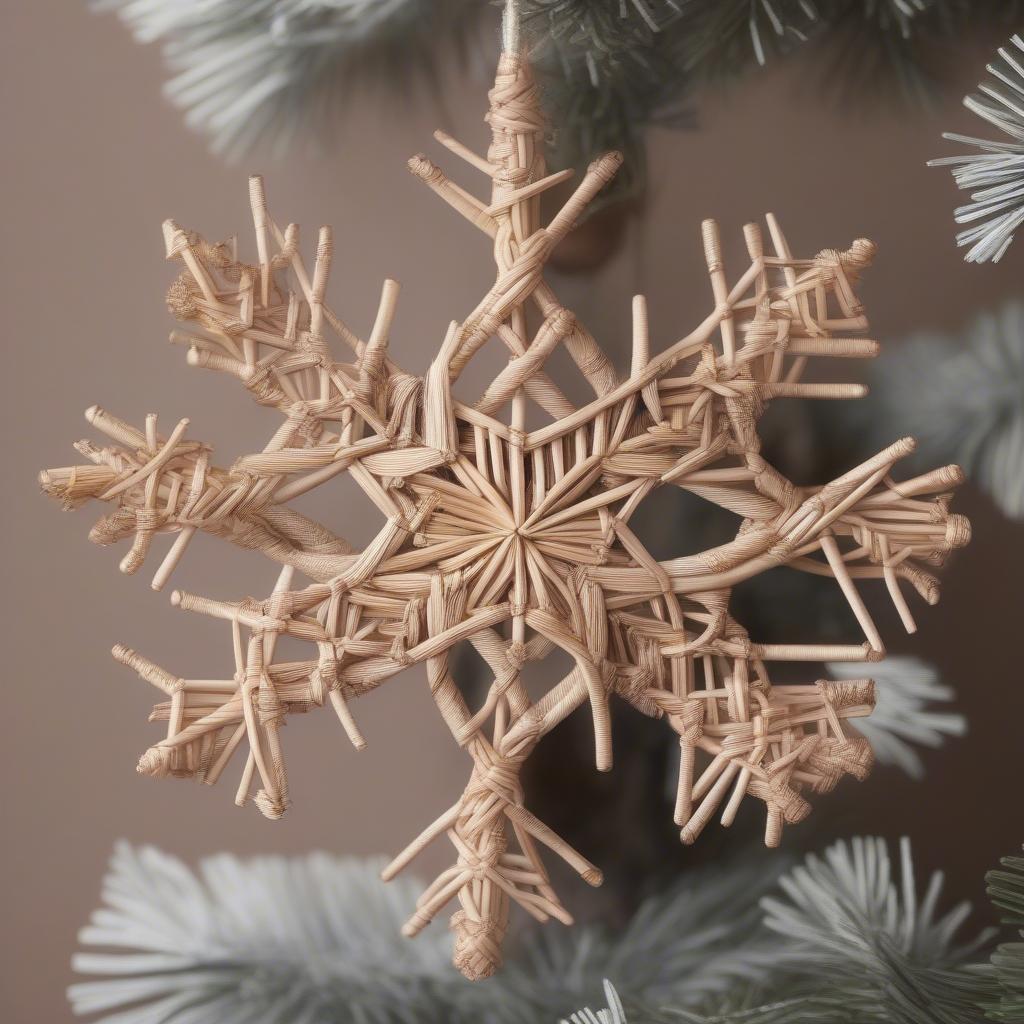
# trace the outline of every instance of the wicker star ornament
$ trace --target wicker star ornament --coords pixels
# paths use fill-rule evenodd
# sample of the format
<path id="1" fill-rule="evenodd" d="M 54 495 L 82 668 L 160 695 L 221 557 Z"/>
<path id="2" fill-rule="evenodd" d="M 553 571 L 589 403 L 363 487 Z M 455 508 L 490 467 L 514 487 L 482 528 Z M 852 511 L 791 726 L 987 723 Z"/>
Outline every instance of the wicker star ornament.
<path id="1" fill-rule="evenodd" d="M 290 801 L 280 730 L 288 714 L 330 705 L 354 746 L 364 746 L 351 705 L 408 667 L 422 664 L 438 711 L 473 765 L 466 789 L 384 871 L 391 879 L 434 839 L 447 837 L 455 860 L 424 892 L 404 930 L 413 936 L 454 899 L 455 964 L 472 979 L 497 969 L 511 902 L 538 919 L 572 920 L 552 888 L 539 851 L 546 846 L 595 886 L 602 873 L 525 807 L 519 770 L 540 739 L 579 708 L 592 718 L 596 768 L 612 769 L 611 700 L 621 699 L 676 732 L 681 752 L 675 815 L 683 842 L 692 843 L 715 814 L 728 826 L 746 795 L 765 803 L 767 845 L 809 812 L 808 795 L 831 790 L 844 774 L 865 777 L 873 754 L 847 721 L 870 713 L 874 697 L 870 678 L 773 686 L 767 669 L 772 662 L 875 661 L 883 642 L 857 590 L 858 580 L 881 579 L 908 629 L 914 629 L 902 583 L 934 604 L 938 585 L 928 570 L 970 537 L 967 521 L 948 512 L 948 490 L 961 481 L 955 466 L 898 483 L 890 474 L 914 442 L 901 440 L 823 487 L 796 487 L 761 456 L 757 422 L 769 398 L 856 398 L 860 386 L 800 380 L 811 357 L 862 358 L 877 353 L 854 290 L 875 249 L 868 241 L 795 260 L 775 220 L 743 229 L 750 265 L 730 284 L 714 221 L 702 224 L 713 308 L 690 333 L 653 354 L 643 297 L 634 298 L 631 363 L 624 375 L 544 280 L 545 260 L 622 162 L 616 153 L 597 160 L 550 223 L 540 224 L 539 196 L 568 175 L 546 174 L 542 152 L 545 125 L 528 61 L 506 45 L 490 97 L 491 146 L 483 157 L 440 132 L 437 140 L 491 181 L 490 199 L 478 200 L 422 155 L 410 161 L 412 173 L 488 238 L 497 268 L 494 284 L 470 313 L 452 322 L 423 379 L 402 371 L 387 354 L 398 285 L 387 280 L 369 338 L 359 338 L 324 301 L 332 257 L 331 231 L 321 229 L 311 273 L 302 259 L 296 225 L 281 230 L 269 215 L 260 178 L 249 182 L 256 240 L 256 262 L 166 222 L 167 256 L 182 268 L 168 295 L 191 363 L 236 377 L 259 404 L 279 409 L 283 421 L 265 448 L 221 469 L 206 444 L 186 438 L 186 419 L 163 435 L 153 415 L 140 430 L 95 407 L 86 416 L 108 442 L 76 445 L 89 464 L 41 473 L 43 488 L 70 508 L 93 498 L 113 504 L 90 534 L 100 544 L 133 538 L 121 570 L 137 571 L 157 534 L 175 535 L 152 583 L 161 589 L 197 530 L 261 553 L 283 567 L 267 598 L 222 601 L 175 591 L 175 606 L 225 620 L 232 636 L 235 675 L 218 681 L 181 679 L 122 645 L 113 654 L 166 696 L 152 714 L 168 731 L 138 762 L 143 775 L 189 777 L 213 785 L 242 747 L 239 805 L 250 796 L 267 817 L 280 818 Z M 836 580 L 865 636 L 849 646 L 757 643 L 730 614 L 730 591 L 745 579 L 780 565 Z M 735 540 L 695 555 L 656 561 L 629 525 L 640 504 L 658 487 L 679 487 L 735 514 Z M 381 530 L 362 552 L 292 507 L 292 500 L 347 473 L 381 512 Z M 455 399 L 452 390 L 475 355 L 496 337 L 510 357 L 472 405 Z M 449 671 L 454 649 L 473 646 L 494 676 L 479 707 L 471 707 Z M 571 657 L 573 669 L 536 700 L 526 691 L 524 671 L 558 647 Z M 584 405 L 573 404 L 544 367 L 559 347 L 568 355 L 594 394 Z M 282 636 L 305 642 L 303 661 L 274 657 Z"/>

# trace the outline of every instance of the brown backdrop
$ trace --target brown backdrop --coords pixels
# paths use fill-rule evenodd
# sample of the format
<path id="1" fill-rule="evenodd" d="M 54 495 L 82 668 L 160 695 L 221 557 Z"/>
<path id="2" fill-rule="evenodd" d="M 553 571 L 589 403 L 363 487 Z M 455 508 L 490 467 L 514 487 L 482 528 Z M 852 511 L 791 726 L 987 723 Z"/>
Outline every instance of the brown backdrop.
<path id="1" fill-rule="evenodd" d="M 213 851 L 396 851 L 463 782 L 468 764 L 448 739 L 415 673 L 394 682 L 357 708 L 370 749 L 356 756 L 328 714 L 296 720 L 287 730 L 296 804 L 280 824 L 232 807 L 230 782 L 215 789 L 142 780 L 132 766 L 155 732 L 145 721 L 152 693 L 109 659 L 109 645 L 121 640 L 186 675 L 230 664 L 221 624 L 177 613 L 140 578 L 121 578 L 113 554 L 85 543 L 90 514 L 63 515 L 37 492 L 33 476 L 41 466 L 71 464 L 70 440 L 88 433 L 80 411 L 96 401 L 132 422 L 155 410 L 167 421 L 190 415 L 193 434 L 214 442 L 222 460 L 249 449 L 273 427 L 227 379 L 191 370 L 165 340 L 170 324 L 161 296 L 172 272 L 163 262 L 159 224 L 167 215 L 216 237 L 247 228 L 246 169 L 218 162 L 159 95 L 163 72 L 156 51 L 138 48 L 114 19 L 90 16 L 82 5 L 9 4 L 3 45 L 6 353 L 3 413 L 7 443 L 3 715 L 5 954 L 0 961 L 2 1017 L 12 1023 L 68 1019 L 63 993 L 76 931 L 94 905 L 107 854 L 117 836 L 152 843 L 189 858 Z M 710 303 L 699 243 L 699 219 L 712 214 L 737 238 L 741 224 L 772 208 L 802 253 L 867 234 L 881 246 L 866 292 L 875 335 L 885 340 L 924 325 L 956 330 L 973 312 L 1018 293 L 1024 242 L 998 267 L 965 267 L 951 242 L 954 191 L 946 173 L 924 169 L 925 158 L 947 151 L 939 132 L 978 128 L 958 100 L 975 83 L 994 40 L 967 41 L 956 55 L 955 82 L 930 115 L 886 108 L 847 116 L 821 100 L 799 61 L 702 100 L 699 132 L 653 135 L 651 195 L 642 225 L 597 279 L 564 281 L 560 290 L 602 337 L 627 337 L 629 296 L 641 287 L 649 296 L 655 338 L 664 344 L 702 316 Z M 367 329 L 384 275 L 404 283 L 394 345 L 403 364 L 422 369 L 448 320 L 472 306 L 488 275 L 485 244 L 405 172 L 405 158 L 430 144 L 429 131 L 440 123 L 470 143 L 481 142 L 486 78 L 473 69 L 449 75 L 442 98 L 397 105 L 362 96 L 326 154 L 263 164 L 276 216 L 301 222 L 308 240 L 321 220 L 332 223 L 341 239 L 331 298 L 356 327 Z M 1022 681 L 1012 651 L 1019 642 L 1023 527 L 1008 525 L 983 497 L 968 492 L 959 506 L 975 520 L 975 545 L 947 572 L 945 602 L 924 615 L 918 639 L 896 638 L 893 649 L 927 652 L 958 688 L 972 734 L 928 759 L 928 782 L 915 786 L 890 772 L 870 789 L 846 788 L 836 798 L 858 802 L 850 827 L 914 836 L 922 865 L 946 865 L 958 892 L 977 898 L 982 870 L 1024 840 L 1018 791 Z M 199 539 L 175 579 L 184 589 L 226 597 L 266 591 L 274 569 Z M 428 751 L 434 770 L 405 776 L 391 759 L 401 741 Z M 372 524 L 362 521 L 345 532 L 363 540 Z"/>

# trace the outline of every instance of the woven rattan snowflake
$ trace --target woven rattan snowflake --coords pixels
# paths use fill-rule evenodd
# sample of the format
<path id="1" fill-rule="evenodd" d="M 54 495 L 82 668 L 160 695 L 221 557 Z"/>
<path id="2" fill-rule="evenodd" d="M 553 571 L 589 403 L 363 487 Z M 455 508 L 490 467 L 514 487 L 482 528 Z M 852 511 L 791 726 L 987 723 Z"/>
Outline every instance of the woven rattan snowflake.
<path id="1" fill-rule="evenodd" d="M 519 770 L 542 736 L 582 706 L 592 718 L 597 768 L 613 767 L 608 703 L 618 697 L 676 732 L 681 752 L 675 819 L 689 844 L 716 813 L 729 825 L 745 795 L 765 802 L 768 846 L 809 812 L 807 795 L 832 790 L 844 773 L 863 779 L 872 761 L 869 745 L 845 724 L 873 707 L 870 679 L 772 686 L 767 666 L 773 662 L 874 661 L 883 645 L 855 585 L 857 579 L 883 579 L 908 629 L 913 627 L 901 580 L 933 604 L 938 584 L 926 570 L 968 539 L 967 521 L 949 513 L 946 491 L 960 480 L 955 466 L 897 484 L 889 473 L 914 444 L 903 439 L 824 487 L 796 487 L 762 458 L 756 424 L 769 398 L 857 398 L 858 385 L 800 382 L 808 358 L 874 356 L 854 289 L 874 250 L 868 241 L 794 260 L 774 218 L 768 217 L 770 252 L 755 224 L 743 229 L 750 264 L 732 285 L 724 273 L 716 223 L 702 225 L 713 307 L 693 332 L 651 354 L 644 299 L 634 299 L 631 366 L 624 377 L 543 278 L 545 260 L 620 165 L 616 153 L 597 160 L 553 219 L 541 227 L 538 197 L 567 174 L 546 175 L 542 153 L 545 125 L 527 61 L 513 51 L 501 58 L 487 118 L 494 138 L 484 158 L 439 132 L 438 140 L 491 181 L 490 201 L 477 200 L 421 155 L 409 162 L 413 173 L 491 240 L 496 280 L 474 310 L 451 324 L 424 379 L 404 372 L 388 357 L 388 337 L 399 286 L 388 280 L 369 339 L 358 338 L 324 303 L 332 253 L 331 232 L 322 228 L 311 274 L 305 269 L 294 224 L 281 231 L 269 215 L 260 178 L 250 181 L 257 261 L 243 264 L 231 244 L 212 244 L 167 222 L 167 256 L 183 266 L 168 295 L 192 362 L 236 377 L 259 403 L 280 410 L 284 421 L 264 449 L 220 469 L 205 444 L 185 439 L 187 420 L 163 437 L 153 416 L 139 430 L 94 407 L 86 417 L 113 445 L 78 444 L 89 465 L 42 473 L 43 487 L 70 508 L 94 497 L 115 507 L 91 532 L 101 545 L 134 536 L 122 571 L 137 571 L 158 532 L 177 535 L 152 584 L 162 588 L 196 530 L 262 553 L 284 567 L 269 598 L 225 601 L 174 592 L 175 606 L 226 620 L 233 640 L 235 674 L 221 681 L 181 679 L 121 645 L 113 654 L 168 696 L 152 716 L 167 723 L 167 736 L 141 756 L 139 772 L 217 781 L 240 746 L 248 746 L 236 802 L 244 803 L 258 778 L 257 806 L 269 818 L 280 818 L 290 801 L 280 730 L 288 714 L 330 704 L 355 747 L 364 746 L 350 705 L 410 666 L 423 664 L 438 711 L 473 763 L 467 788 L 384 872 L 390 879 L 435 838 L 448 837 L 456 860 L 424 893 L 404 930 L 413 936 L 454 898 L 455 963 L 470 978 L 486 977 L 499 965 L 510 902 L 539 919 L 571 920 L 552 888 L 538 852 L 545 845 L 595 885 L 601 872 L 524 807 Z M 732 588 L 758 573 L 782 565 L 836 579 L 863 630 L 864 642 L 847 646 L 758 644 L 729 613 Z M 630 528 L 630 519 L 653 490 L 679 487 L 735 514 L 736 539 L 699 554 L 657 562 Z M 383 527 L 363 552 L 289 506 L 290 501 L 347 473 L 380 510 Z M 452 390 L 475 353 L 496 337 L 511 356 L 473 405 L 456 400 Z M 494 675 L 480 707 L 471 707 L 450 674 L 449 657 L 463 643 L 472 644 Z M 538 700 L 528 697 L 522 670 L 557 648 L 569 654 L 575 667 Z M 561 346 L 594 393 L 577 408 L 544 368 Z M 309 644 L 305 661 L 275 659 L 281 636 Z M 328 339 L 350 350 L 339 361 Z"/>

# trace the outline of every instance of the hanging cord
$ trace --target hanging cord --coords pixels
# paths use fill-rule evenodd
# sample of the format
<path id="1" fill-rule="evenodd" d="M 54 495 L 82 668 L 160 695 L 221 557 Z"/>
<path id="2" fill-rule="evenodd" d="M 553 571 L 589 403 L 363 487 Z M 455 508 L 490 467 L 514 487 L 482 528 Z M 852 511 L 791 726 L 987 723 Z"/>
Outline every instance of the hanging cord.
<path id="1" fill-rule="evenodd" d="M 520 4 L 519 0 L 506 0 L 503 16 L 502 26 L 503 52 L 510 54 L 516 54 L 520 52 L 521 46 L 521 27 Z"/>

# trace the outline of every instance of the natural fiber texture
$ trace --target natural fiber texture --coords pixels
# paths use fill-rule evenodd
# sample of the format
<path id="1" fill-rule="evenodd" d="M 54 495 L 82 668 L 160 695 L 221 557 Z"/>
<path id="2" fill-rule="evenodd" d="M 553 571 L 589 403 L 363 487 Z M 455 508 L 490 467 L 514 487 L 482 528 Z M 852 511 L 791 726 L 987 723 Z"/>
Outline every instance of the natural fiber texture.
<path id="1" fill-rule="evenodd" d="M 168 696 L 152 716 L 167 723 L 167 736 L 142 755 L 140 773 L 216 781 L 244 739 L 249 748 L 237 800 L 244 804 L 258 775 L 257 807 L 277 819 L 291 800 L 279 732 L 287 714 L 330 703 L 354 746 L 364 746 L 349 705 L 411 665 L 423 664 L 438 710 L 473 764 L 467 788 L 382 874 L 391 879 L 436 837 L 448 836 L 457 858 L 422 895 L 404 933 L 414 936 L 454 898 L 455 963 L 470 978 L 486 977 L 498 967 L 511 902 L 540 919 L 572 920 L 549 883 L 538 845 L 557 852 L 591 885 L 602 873 L 525 809 L 519 771 L 540 738 L 581 705 L 592 714 L 597 768 L 612 767 L 609 701 L 616 695 L 675 731 L 682 749 L 675 816 L 683 842 L 692 843 L 717 811 L 728 825 L 746 794 L 765 802 L 769 846 L 811 810 L 806 798 L 871 769 L 871 747 L 843 724 L 870 711 L 875 697 L 870 678 L 772 686 L 767 667 L 773 661 L 876 661 L 883 642 L 857 590 L 856 579 L 883 579 L 908 630 L 914 627 L 900 581 L 934 603 L 938 584 L 926 570 L 969 539 L 968 523 L 948 510 L 948 490 L 961 479 L 955 466 L 896 484 L 892 466 L 914 446 L 903 439 L 824 487 L 796 487 L 761 457 L 756 420 L 773 397 L 854 398 L 858 385 L 800 382 L 808 358 L 874 356 L 877 343 L 853 337 L 867 326 L 854 289 L 875 248 L 867 241 L 797 260 L 769 215 L 770 252 L 754 224 L 744 228 L 750 264 L 732 285 L 726 277 L 716 223 L 702 225 L 714 308 L 691 333 L 652 355 L 644 299 L 635 298 L 632 361 L 625 378 L 542 278 L 545 259 L 620 165 L 617 153 L 595 161 L 567 203 L 545 227 L 539 222 L 539 195 L 567 174 L 545 175 L 541 146 L 545 127 L 529 67 L 518 54 L 504 53 L 490 99 L 491 147 L 483 158 L 440 133 L 438 139 L 492 182 L 490 201 L 474 199 L 422 155 L 409 162 L 414 174 L 492 240 L 497 280 L 473 311 L 451 325 L 423 380 L 402 371 L 386 355 L 398 285 L 386 281 L 371 336 L 361 340 L 325 304 L 333 237 L 322 228 L 312 273 L 303 265 L 294 224 L 281 231 L 268 214 L 261 179 L 250 182 L 258 259 L 252 265 L 168 221 L 166 253 L 183 268 L 169 295 L 192 363 L 235 375 L 260 403 L 280 409 L 285 421 L 264 450 L 218 469 L 206 444 L 185 440 L 186 419 L 163 437 L 152 415 L 141 431 L 94 407 L 87 418 L 115 444 L 79 446 L 91 465 L 45 472 L 42 485 L 69 506 L 93 497 L 116 504 L 92 533 L 99 543 L 134 536 L 123 570 L 138 570 L 157 532 L 178 534 L 153 583 L 161 587 L 198 529 L 262 552 L 285 567 L 269 598 L 224 601 L 175 592 L 173 604 L 229 622 L 237 671 L 231 680 L 184 680 L 120 645 L 114 656 Z M 731 588 L 748 578 L 780 565 L 836 578 L 864 633 L 865 642 L 842 645 L 756 643 L 729 614 Z M 629 526 L 632 514 L 655 487 L 681 487 L 736 514 L 736 539 L 700 554 L 656 562 Z M 379 509 L 386 524 L 363 552 L 289 507 L 288 501 L 346 471 Z M 453 389 L 473 356 L 495 335 L 511 358 L 472 406 L 455 399 Z M 448 653 L 469 641 L 494 673 L 483 706 L 471 709 L 451 676 Z M 528 696 L 521 670 L 558 647 L 573 659 L 573 669 L 537 701 Z M 545 363 L 561 345 L 596 396 L 577 409 L 547 373 Z M 306 642 L 312 656 L 288 663 L 274 659 L 281 636 Z M 330 354 L 331 334 L 352 350 L 347 362 Z M 528 427 L 529 403 L 549 417 L 547 425 Z M 313 582 L 293 588 L 296 571 Z"/>

